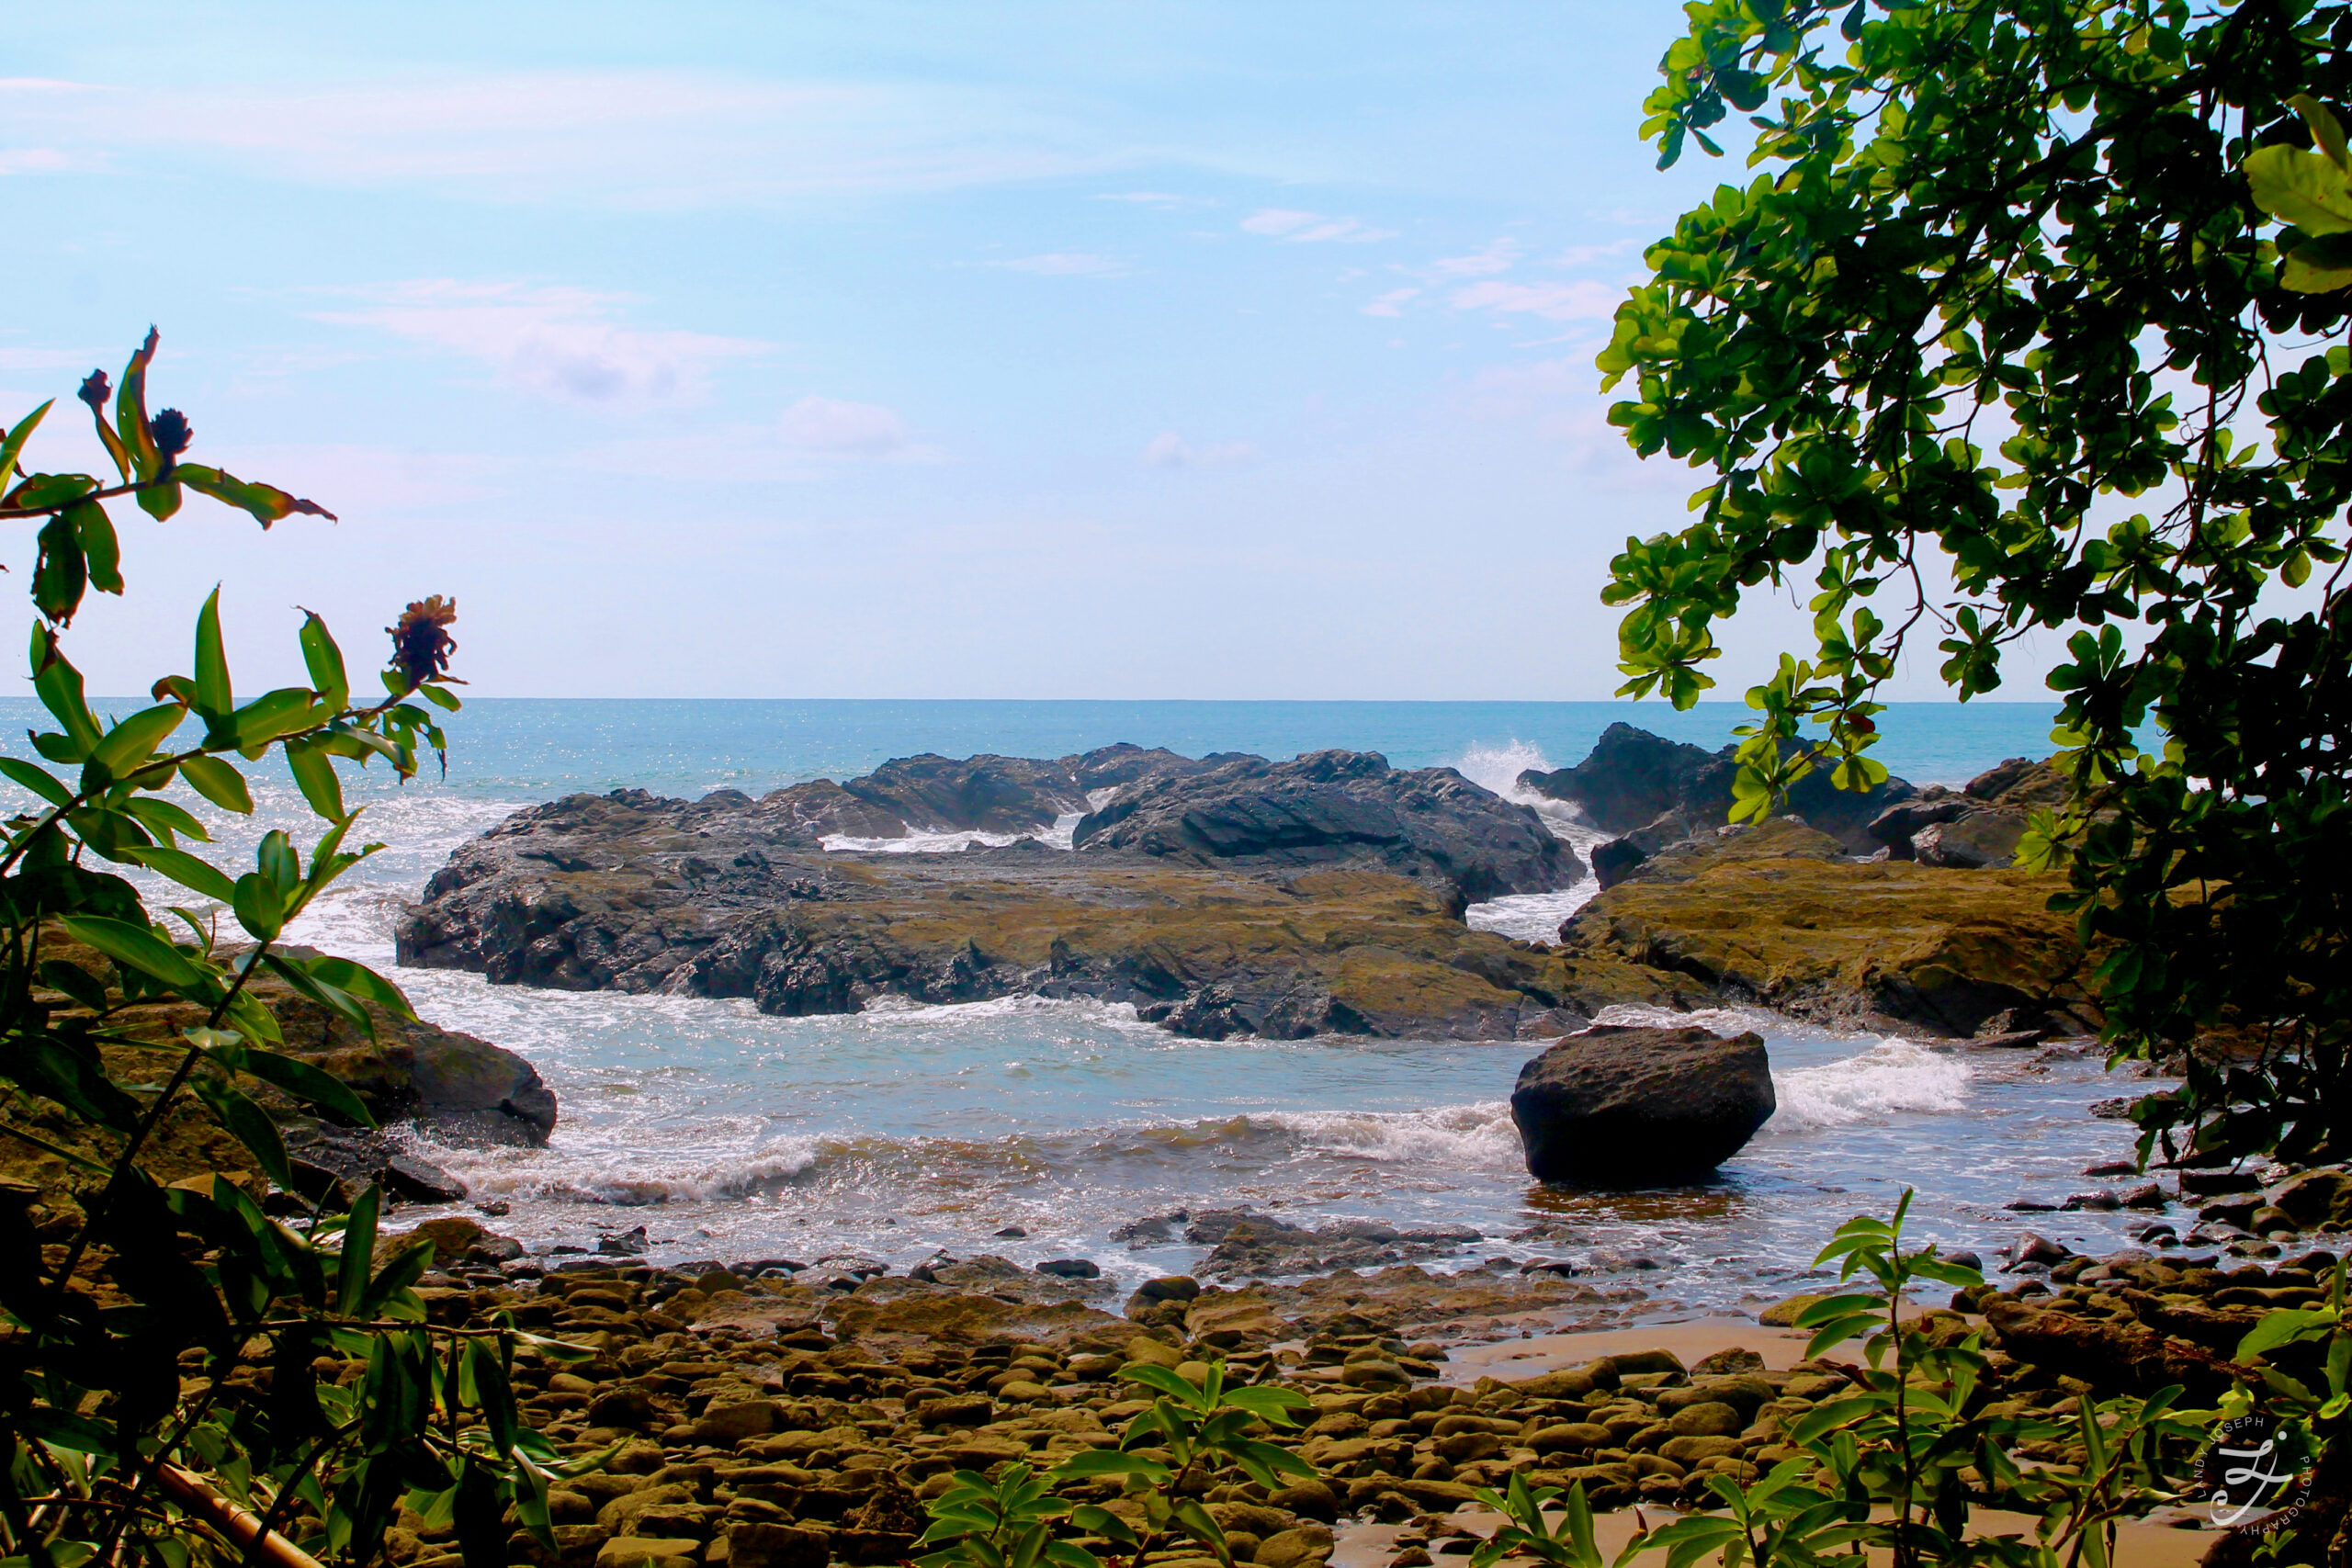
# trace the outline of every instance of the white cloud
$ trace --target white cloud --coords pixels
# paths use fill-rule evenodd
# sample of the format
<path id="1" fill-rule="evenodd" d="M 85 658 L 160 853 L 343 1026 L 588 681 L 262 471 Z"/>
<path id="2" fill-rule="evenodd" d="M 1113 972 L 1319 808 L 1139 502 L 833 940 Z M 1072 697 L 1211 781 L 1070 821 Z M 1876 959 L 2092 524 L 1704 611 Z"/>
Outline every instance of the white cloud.
<path id="1" fill-rule="evenodd" d="M 1519 259 L 1521 246 L 1516 240 L 1505 236 L 1496 240 L 1479 251 L 1466 255 L 1441 259 L 1431 264 L 1430 272 L 1440 277 L 1487 276 L 1509 270 Z"/>
<path id="2" fill-rule="evenodd" d="M 1457 310 L 1488 310 L 1505 313 L 1529 313 L 1549 321 L 1611 320 L 1624 294 L 1621 288 L 1588 280 L 1540 283 L 1517 283 L 1492 279 L 1466 286 L 1453 296 L 1451 303 Z"/>
<path id="3" fill-rule="evenodd" d="M 1582 266 L 1597 261 L 1613 259 L 1632 254 L 1641 248 L 1641 243 L 1630 236 L 1605 243 L 1571 246 L 1557 257 L 1554 265 L 1565 266 Z"/>
<path id="4" fill-rule="evenodd" d="M 1354 217 L 1334 218 L 1313 212 L 1295 209 L 1264 209 L 1239 222 L 1243 231 L 1295 243 L 1339 242 L 1347 243 L 1366 243 L 1396 238 L 1397 231 L 1375 228 Z"/>
<path id="5" fill-rule="evenodd" d="M 1223 443 L 1194 447 L 1175 432 L 1170 430 L 1156 436 L 1147 446 L 1141 457 L 1145 466 L 1153 468 L 1226 467 L 1248 462 L 1259 456 L 1253 445 L 1244 442 Z"/>
<path id="6" fill-rule="evenodd" d="M 26 348 L 0 348 L 0 371 L 62 369 L 86 370 L 107 358 L 122 357 L 119 355 L 102 355 L 94 360 L 88 351 Z"/>
<path id="7" fill-rule="evenodd" d="M 997 266 L 1040 276 L 1108 276 L 1124 275 L 1126 265 L 1114 258 L 1090 253 L 1052 253 L 992 263 Z"/>
<path id="8" fill-rule="evenodd" d="M 1168 209 L 1175 209 L 1204 205 L 1197 199 L 1170 193 L 1152 191 L 1134 191 L 1114 193 L 1098 193 L 1094 199 L 1123 202 Z"/>
<path id="9" fill-rule="evenodd" d="M 375 328 L 486 363 L 509 380 L 546 395 L 576 401 L 632 403 L 697 400 L 706 394 L 707 372 L 718 362 L 759 355 L 768 346 L 755 340 L 679 331 L 641 331 L 613 321 L 619 297 L 560 287 L 424 278 L 359 292 L 373 299 L 360 309 L 314 313 L 317 320 Z"/>
<path id="10" fill-rule="evenodd" d="M 467 199 L 669 209 L 719 205 L 768 205 L 806 197 L 931 190 L 1086 173 L 1116 166 L 1130 156 L 1060 117 L 1026 107 L 1005 92 L 937 85 L 784 82 L 708 71 L 645 69 L 467 73 L 438 72 L 359 81 L 219 83 L 156 89 L 28 79 L 0 80 L 0 168 L 184 166 L 190 159 L 227 164 L 242 173 L 346 187 L 415 186 Z"/>
<path id="11" fill-rule="evenodd" d="M 1422 292 L 1419 287 L 1408 287 L 1392 290 L 1378 297 L 1361 310 L 1363 314 L 1379 317 L 1396 317 L 1402 314 L 1401 307 Z"/>
<path id="12" fill-rule="evenodd" d="M 778 427 L 786 445 L 806 453 L 854 457 L 882 458 L 908 454 L 911 446 L 900 415 L 885 406 L 811 395 L 804 397 L 785 412 Z"/>
<path id="13" fill-rule="evenodd" d="M 83 166 L 84 162 L 59 149 L 43 147 L 0 148 L 0 176 L 26 174 L 49 174 L 68 172 Z"/>

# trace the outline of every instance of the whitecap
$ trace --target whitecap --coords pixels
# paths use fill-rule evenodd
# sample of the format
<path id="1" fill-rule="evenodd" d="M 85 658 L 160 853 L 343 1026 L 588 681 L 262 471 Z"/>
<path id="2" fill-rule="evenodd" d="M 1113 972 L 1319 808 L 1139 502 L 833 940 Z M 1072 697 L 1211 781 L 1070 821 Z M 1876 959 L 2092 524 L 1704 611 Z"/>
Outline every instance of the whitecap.
<path id="1" fill-rule="evenodd" d="M 1951 1112 L 1966 1107 L 1973 1068 L 1959 1056 L 1893 1036 L 1881 1038 L 1866 1051 L 1841 1060 L 1772 1075 L 1779 1108 L 1768 1129 L 1781 1134 L 1885 1120 L 1898 1114 Z"/>

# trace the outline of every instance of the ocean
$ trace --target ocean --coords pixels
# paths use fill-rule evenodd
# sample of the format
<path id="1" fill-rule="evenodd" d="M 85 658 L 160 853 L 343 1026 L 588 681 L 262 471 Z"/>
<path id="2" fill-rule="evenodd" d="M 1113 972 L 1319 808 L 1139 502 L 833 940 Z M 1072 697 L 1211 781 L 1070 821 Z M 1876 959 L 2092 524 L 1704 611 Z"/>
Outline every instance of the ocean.
<path id="1" fill-rule="evenodd" d="M 546 1150 L 418 1149 L 510 1210 L 495 1225 L 544 1250 L 645 1225 L 655 1260 L 857 1255 L 903 1268 L 941 1255 L 1091 1258 L 1120 1282 L 1189 1268 L 1202 1250 L 1174 1242 L 1131 1247 L 1112 1233 L 1145 1216 L 1247 1202 L 1306 1224 L 1340 1217 L 1480 1229 L 1447 1267 L 1495 1258 L 1565 1257 L 1640 1292 L 1645 1314 L 1742 1309 L 1796 1290 L 1830 1230 L 1855 1213 L 1884 1213 L 1905 1184 L 1917 1186 L 1917 1232 L 1991 1253 L 2022 1224 L 2005 1202 L 2081 1191 L 2085 1166 L 2129 1156 L 2130 1125 L 2089 1115 L 2092 1102 L 2145 1087 L 2105 1075 L 2097 1057 L 1986 1051 L 1809 1028 L 1764 1013 L 1712 1019 L 1766 1035 L 1781 1109 L 1747 1150 L 1702 1190 L 1618 1195 L 1555 1191 L 1528 1182 L 1506 1105 L 1527 1045 L 1347 1040 L 1199 1043 L 1138 1022 L 1127 1007 L 1018 999 L 949 1007 L 879 1006 L 848 1018 L 769 1019 L 745 1002 L 537 991 L 451 973 L 393 969 L 391 921 L 455 848 L 516 809 L 569 793 L 628 787 L 682 796 L 853 775 L 915 751 L 1057 756 L 1116 741 L 1282 756 L 1329 747 L 1379 750 L 1398 766 L 1450 765 L 1505 794 L 1522 769 L 1570 765 L 1619 719 L 1699 745 L 1722 745 L 1748 710 L 1627 704 L 572 701 L 476 698 L 449 721 L 449 769 L 397 787 L 375 769 L 345 792 L 369 807 L 354 837 L 385 844 L 288 935 L 383 967 L 427 1018 L 520 1051 L 556 1089 L 562 1120 Z M 2050 710 L 2037 703 L 1892 707 L 1878 756 L 1914 783 L 1958 783 L 2007 757 L 2047 753 Z M 257 767 L 255 818 L 222 825 L 223 848 L 240 856 L 270 826 L 316 837 L 289 780 Z M 1474 908 L 1472 923 L 1541 941 L 1591 890 L 1589 885 Z M 2034 1228 L 2084 1248 L 2119 1245 L 2132 1216 L 2087 1211 L 2030 1215 Z M 0 712 L 21 730 L 37 710 L 21 699 Z M 1588 847 L 1595 835 L 1563 819 L 1555 829 Z M 1549 1239 L 1509 1239 L 1543 1224 Z"/>

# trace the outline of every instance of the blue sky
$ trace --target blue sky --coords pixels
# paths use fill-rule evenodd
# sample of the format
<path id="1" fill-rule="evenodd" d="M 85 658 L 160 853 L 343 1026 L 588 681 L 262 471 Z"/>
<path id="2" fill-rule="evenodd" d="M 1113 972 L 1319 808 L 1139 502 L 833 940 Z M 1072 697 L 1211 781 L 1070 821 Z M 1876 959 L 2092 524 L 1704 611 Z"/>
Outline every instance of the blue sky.
<path id="1" fill-rule="evenodd" d="M 243 678 L 290 675 L 298 603 L 368 651 L 402 599 L 438 591 L 460 601 L 459 668 L 484 693 L 538 695 L 1591 698 L 1613 689 L 1614 618 L 1594 597 L 1624 536 L 1677 525 L 1695 475 L 1634 460 L 1607 428 L 1592 356 L 1643 245 L 1731 168 L 1697 157 L 1661 175 L 1634 130 L 1679 9 L 1670 4 L 1056 5 L 98 5 L 16 15 L 0 107 L 0 183 L 13 237 L 0 379 L 8 417 L 122 357 L 151 320 L 164 330 L 156 396 L 192 415 L 199 456 L 319 499 L 344 521 L 291 520 L 267 536 L 202 502 L 165 526 L 123 517 L 132 594 L 78 623 L 96 690 L 129 691 L 187 661 L 187 626 L 218 578 Z M 1768 611 L 1744 622 L 1724 695 L 1801 621 Z M 99 462 L 78 420 L 58 418 L 46 466 Z"/>

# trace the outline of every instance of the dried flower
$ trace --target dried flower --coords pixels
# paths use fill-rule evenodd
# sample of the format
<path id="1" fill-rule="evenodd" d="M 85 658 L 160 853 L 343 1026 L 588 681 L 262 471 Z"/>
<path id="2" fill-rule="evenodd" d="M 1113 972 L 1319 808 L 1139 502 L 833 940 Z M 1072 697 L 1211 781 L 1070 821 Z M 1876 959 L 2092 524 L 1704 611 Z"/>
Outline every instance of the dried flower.
<path id="1" fill-rule="evenodd" d="M 421 601 L 410 603 L 395 626 L 386 629 L 393 640 L 392 667 L 404 673 L 411 689 L 445 671 L 457 645 L 446 629 L 458 615 L 455 602 L 436 594 Z"/>
<path id="2" fill-rule="evenodd" d="M 187 418 L 179 410 L 165 408 L 150 420 L 150 432 L 154 444 L 167 464 L 187 449 L 192 440 L 192 429 Z"/>
<path id="3" fill-rule="evenodd" d="M 109 378 L 103 367 L 93 371 L 81 385 L 77 397 L 95 410 L 102 412 L 105 403 L 111 395 Z"/>

